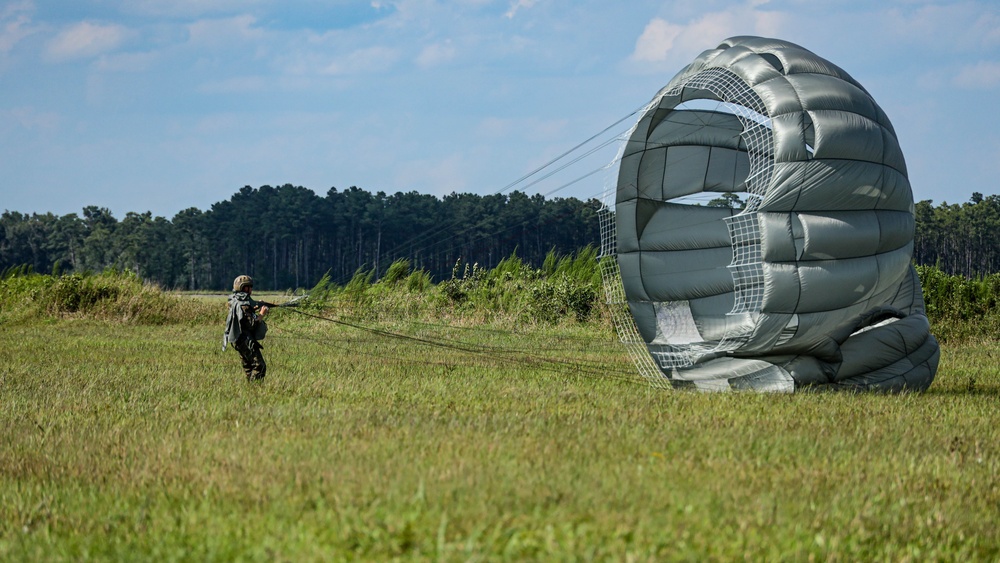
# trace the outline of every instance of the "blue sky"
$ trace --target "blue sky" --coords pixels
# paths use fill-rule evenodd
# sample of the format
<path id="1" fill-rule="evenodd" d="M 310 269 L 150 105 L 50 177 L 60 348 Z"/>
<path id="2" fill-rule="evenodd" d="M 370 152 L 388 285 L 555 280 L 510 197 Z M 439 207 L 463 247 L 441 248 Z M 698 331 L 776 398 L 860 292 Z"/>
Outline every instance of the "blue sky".
<path id="1" fill-rule="evenodd" d="M 374 192 L 416 191 L 441 196 L 452 192 L 495 193 L 645 104 L 679 70 L 702 51 L 733 35 L 763 35 L 796 42 L 844 68 L 866 87 L 891 118 L 906 157 L 915 198 L 961 204 L 975 192 L 1000 194 L 1000 5 L 994 0 L 960 2 L 908 0 L 834 1 L 471 0 L 277 1 L 263 0 L 10 0 L 0 3 L 0 211 L 79 213 L 85 205 L 108 206 L 119 219 L 131 210 L 169 217 L 190 206 L 205 210 L 245 186 L 300 184 L 323 196 L 328 189 L 355 186 Z M 598 197 L 614 172 L 589 175 L 615 157 L 610 145 L 551 179 L 512 187 L 553 197 Z M 621 133 L 631 121 L 608 133 Z"/>

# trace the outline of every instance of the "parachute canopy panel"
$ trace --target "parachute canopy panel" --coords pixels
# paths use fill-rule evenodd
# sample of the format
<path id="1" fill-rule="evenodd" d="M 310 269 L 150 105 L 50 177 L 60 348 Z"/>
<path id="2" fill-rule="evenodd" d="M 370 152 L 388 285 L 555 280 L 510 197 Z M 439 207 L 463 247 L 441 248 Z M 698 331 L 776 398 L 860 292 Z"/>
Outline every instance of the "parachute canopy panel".
<path id="1" fill-rule="evenodd" d="M 669 82 L 645 109 L 623 147 L 614 202 L 613 242 L 622 293 L 636 333 L 658 369 L 657 376 L 676 385 L 709 389 L 751 389 L 787 392 L 803 386 L 895 390 L 927 388 L 935 374 L 940 352 L 924 315 L 921 289 L 912 264 L 913 201 L 903 156 L 888 118 L 863 87 L 839 67 L 790 42 L 756 37 L 734 37 L 700 55 Z"/>

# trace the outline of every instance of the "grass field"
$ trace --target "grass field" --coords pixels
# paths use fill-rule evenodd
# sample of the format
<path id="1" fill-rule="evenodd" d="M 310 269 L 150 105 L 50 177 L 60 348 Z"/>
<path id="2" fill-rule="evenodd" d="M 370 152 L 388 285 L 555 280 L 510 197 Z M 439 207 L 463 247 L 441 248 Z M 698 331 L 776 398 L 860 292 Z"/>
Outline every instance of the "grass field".
<path id="1" fill-rule="evenodd" d="M 280 310 L 272 316 L 267 340 L 268 378 L 258 385 L 244 381 L 235 351 L 221 352 L 221 323 L 193 322 L 151 326 L 71 319 L 0 323 L 0 560 L 276 560 L 280 561 L 339 560 L 924 560 L 995 561 L 1000 558 L 1000 345 L 993 341 L 946 344 L 937 380 L 925 394 L 703 394 L 655 390 L 635 380 L 625 353 L 598 323 L 513 331 L 414 324 L 378 327 L 454 346 L 444 347 L 367 332 Z"/>

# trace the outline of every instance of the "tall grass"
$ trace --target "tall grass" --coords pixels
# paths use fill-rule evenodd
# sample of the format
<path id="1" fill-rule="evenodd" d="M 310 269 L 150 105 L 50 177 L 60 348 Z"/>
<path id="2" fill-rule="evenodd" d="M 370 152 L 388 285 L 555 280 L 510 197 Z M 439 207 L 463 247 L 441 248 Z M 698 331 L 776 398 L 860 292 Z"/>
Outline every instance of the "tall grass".
<path id="1" fill-rule="evenodd" d="M 502 319 L 521 324 L 553 324 L 569 318 L 582 323 L 590 320 L 599 303 L 601 282 L 595 248 L 587 247 L 574 256 L 559 257 L 553 252 L 549 253 L 541 268 L 535 269 L 525 263 L 515 254 L 504 259 L 491 271 L 477 266 L 457 263 L 451 279 L 439 284 L 441 293 L 460 311 L 477 313 L 486 316 L 488 320 Z"/>
<path id="2" fill-rule="evenodd" d="M 326 275 L 310 291 L 305 307 L 312 312 L 335 311 L 341 315 L 365 320 L 402 321 L 418 319 L 454 322 L 468 325 L 485 323 L 507 327 L 546 326 L 564 323 L 608 322 L 601 303 L 601 281 L 595 249 L 588 247 L 575 254 L 562 257 L 551 251 L 541 268 L 534 268 L 513 254 L 491 269 L 461 262 L 456 263 L 451 278 L 434 284 L 426 271 L 413 269 L 407 260 L 399 260 L 393 263 L 382 278 L 376 280 L 374 270 L 359 270 L 345 286 L 334 285 Z"/>
<path id="3" fill-rule="evenodd" d="M 992 339 L 992 335 L 1000 334 L 1000 273 L 974 279 L 970 279 L 957 275 L 950 275 L 933 266 L 918 266 L 917 271 L 920 278 L 927 312 L 934 334 L 942 341 L 954 340 L 959 341 Z"/>
<path id="4" fill-rule="evenodd" d="M 45 318 L 90 318 L 136 324 L 157 324 L 175 322 L 195 322 L 207 320 L 217 314 L 217 309 L 208 307 L 203 303 L 178 300 L 155 286 L 144 282 L 132 273 L 109 270 L 99 274 L 42 275 L 22 270 L 13 270 L 0 275 L 0 320 L 13 321 L 39 320 Z"/>
<path id="5" fill-rule="evenodd" d="M 430 318 L 470 323 L 485 322 L 509 326 L 550 325 L 568 322 L 609 322 L 602 301 L 601 280 L 596 249 L 590 246 L 574 254 L 562 256 L 550 251 L 540 268 L 531 267 L 514 253 L 489 270 L 476 264 L 456 263 L 451 279 L 434 284 L 426 271 L 413 269 L 406 259 L 394 261 L 381 279 L 376 279 L 374 270 L 359 270 L 345 286 L 334 285 L 327 274 L 310 291 L 304 307 L 315 312 L 333 310 L 350 317 L 372 320 Z M 82 317 L 141 324 L 196 322 L 217 315 L 217 308 L 175 298 L 127 271 L 63 275 L 41 275 L 19 268 L 0 273 L 0 318 L 11 321 L 48 318 Z M 972 280 L 946 274 L 934 267 L 918 266 L 927 313 L 938 339 L 973 339 L 1000 331 L 1000 273 Z"/>
<path id="6" fill-rule="evenodd" d="M 243 382 L 236 354 L 219 350 L 223 303 L 168 294 L 127 274 L 41 276 L 19 270 L 0 281 L 0 560 L 524 560 L 935 560 L 996 561 L 1000 554 L 995 525 L 1000 517 L 1000 345 L 976 332 L 996 313 L 980 280 L 965 286 L 922 270 L 935 332 L 946 326 L 941 366 L 935 384 L 924 394 L 707 395 L 653 390 L 638 381 L 598 307 L 581 316 L 569 295 L 597 285 L 595 256 L 584 252 L 572 257 L 552 256 L 537 270 L 512 256 L 491 270 L 461 265 L 451 279 L 436 284 L 401 261 L 379 280 L 364 270 L 343 287 L 321 282 L 310 293 L 302 311 L 331 319 L 362 319 L 350 327 L 276 308 L 265 348 L 270 374 L 259 386 Z"/>
<path id="7" fill-rule="evenodd" d="M 275 309 L 265 351 L 271 368 L 261 385 L 243 382 L 235 353 L 218 350 L 219 320 L 146 326 L 82 319 L 0 326 L 0 561 L 145 560 L 251 561 L 424 560 L 937 560 L 992 561 L 1000 556 L 995 524 L 1000 514 L 1000 379 L 995 368 L 999 345 L 946 346 L 938 379 L 924 395 L 714 395 L 657 391 L 624 378 L 629 361 L 610 335 L 573 322 L 514 330 L 437 326 L 442 341 L 463 341 L 487 353 L 427 345 L 338 325 Z"/>

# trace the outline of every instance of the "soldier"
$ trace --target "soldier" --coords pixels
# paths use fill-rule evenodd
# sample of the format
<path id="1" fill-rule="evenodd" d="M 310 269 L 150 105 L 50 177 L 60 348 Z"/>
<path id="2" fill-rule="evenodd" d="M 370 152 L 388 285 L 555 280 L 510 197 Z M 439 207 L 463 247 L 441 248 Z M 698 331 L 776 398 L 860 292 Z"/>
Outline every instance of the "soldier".
<path id="1" fill-rule="evenodd" d="M 251 298 L 253 281 L 250 276 L 240 275 L 233 281 L 233 293 L 229 299 L 229 312 L 227 316 L 223 345 L 223 351 L 230 342 L 240 355 L 244 371 L 248 381 L 260 380 L 264 378 L 266 373 L 266 365 L 261 352 L 262 346 L 260 342 L 266 334 L 267 326 L 263 319 L 269 311 L 268 307 L 257 302 Z"/>

